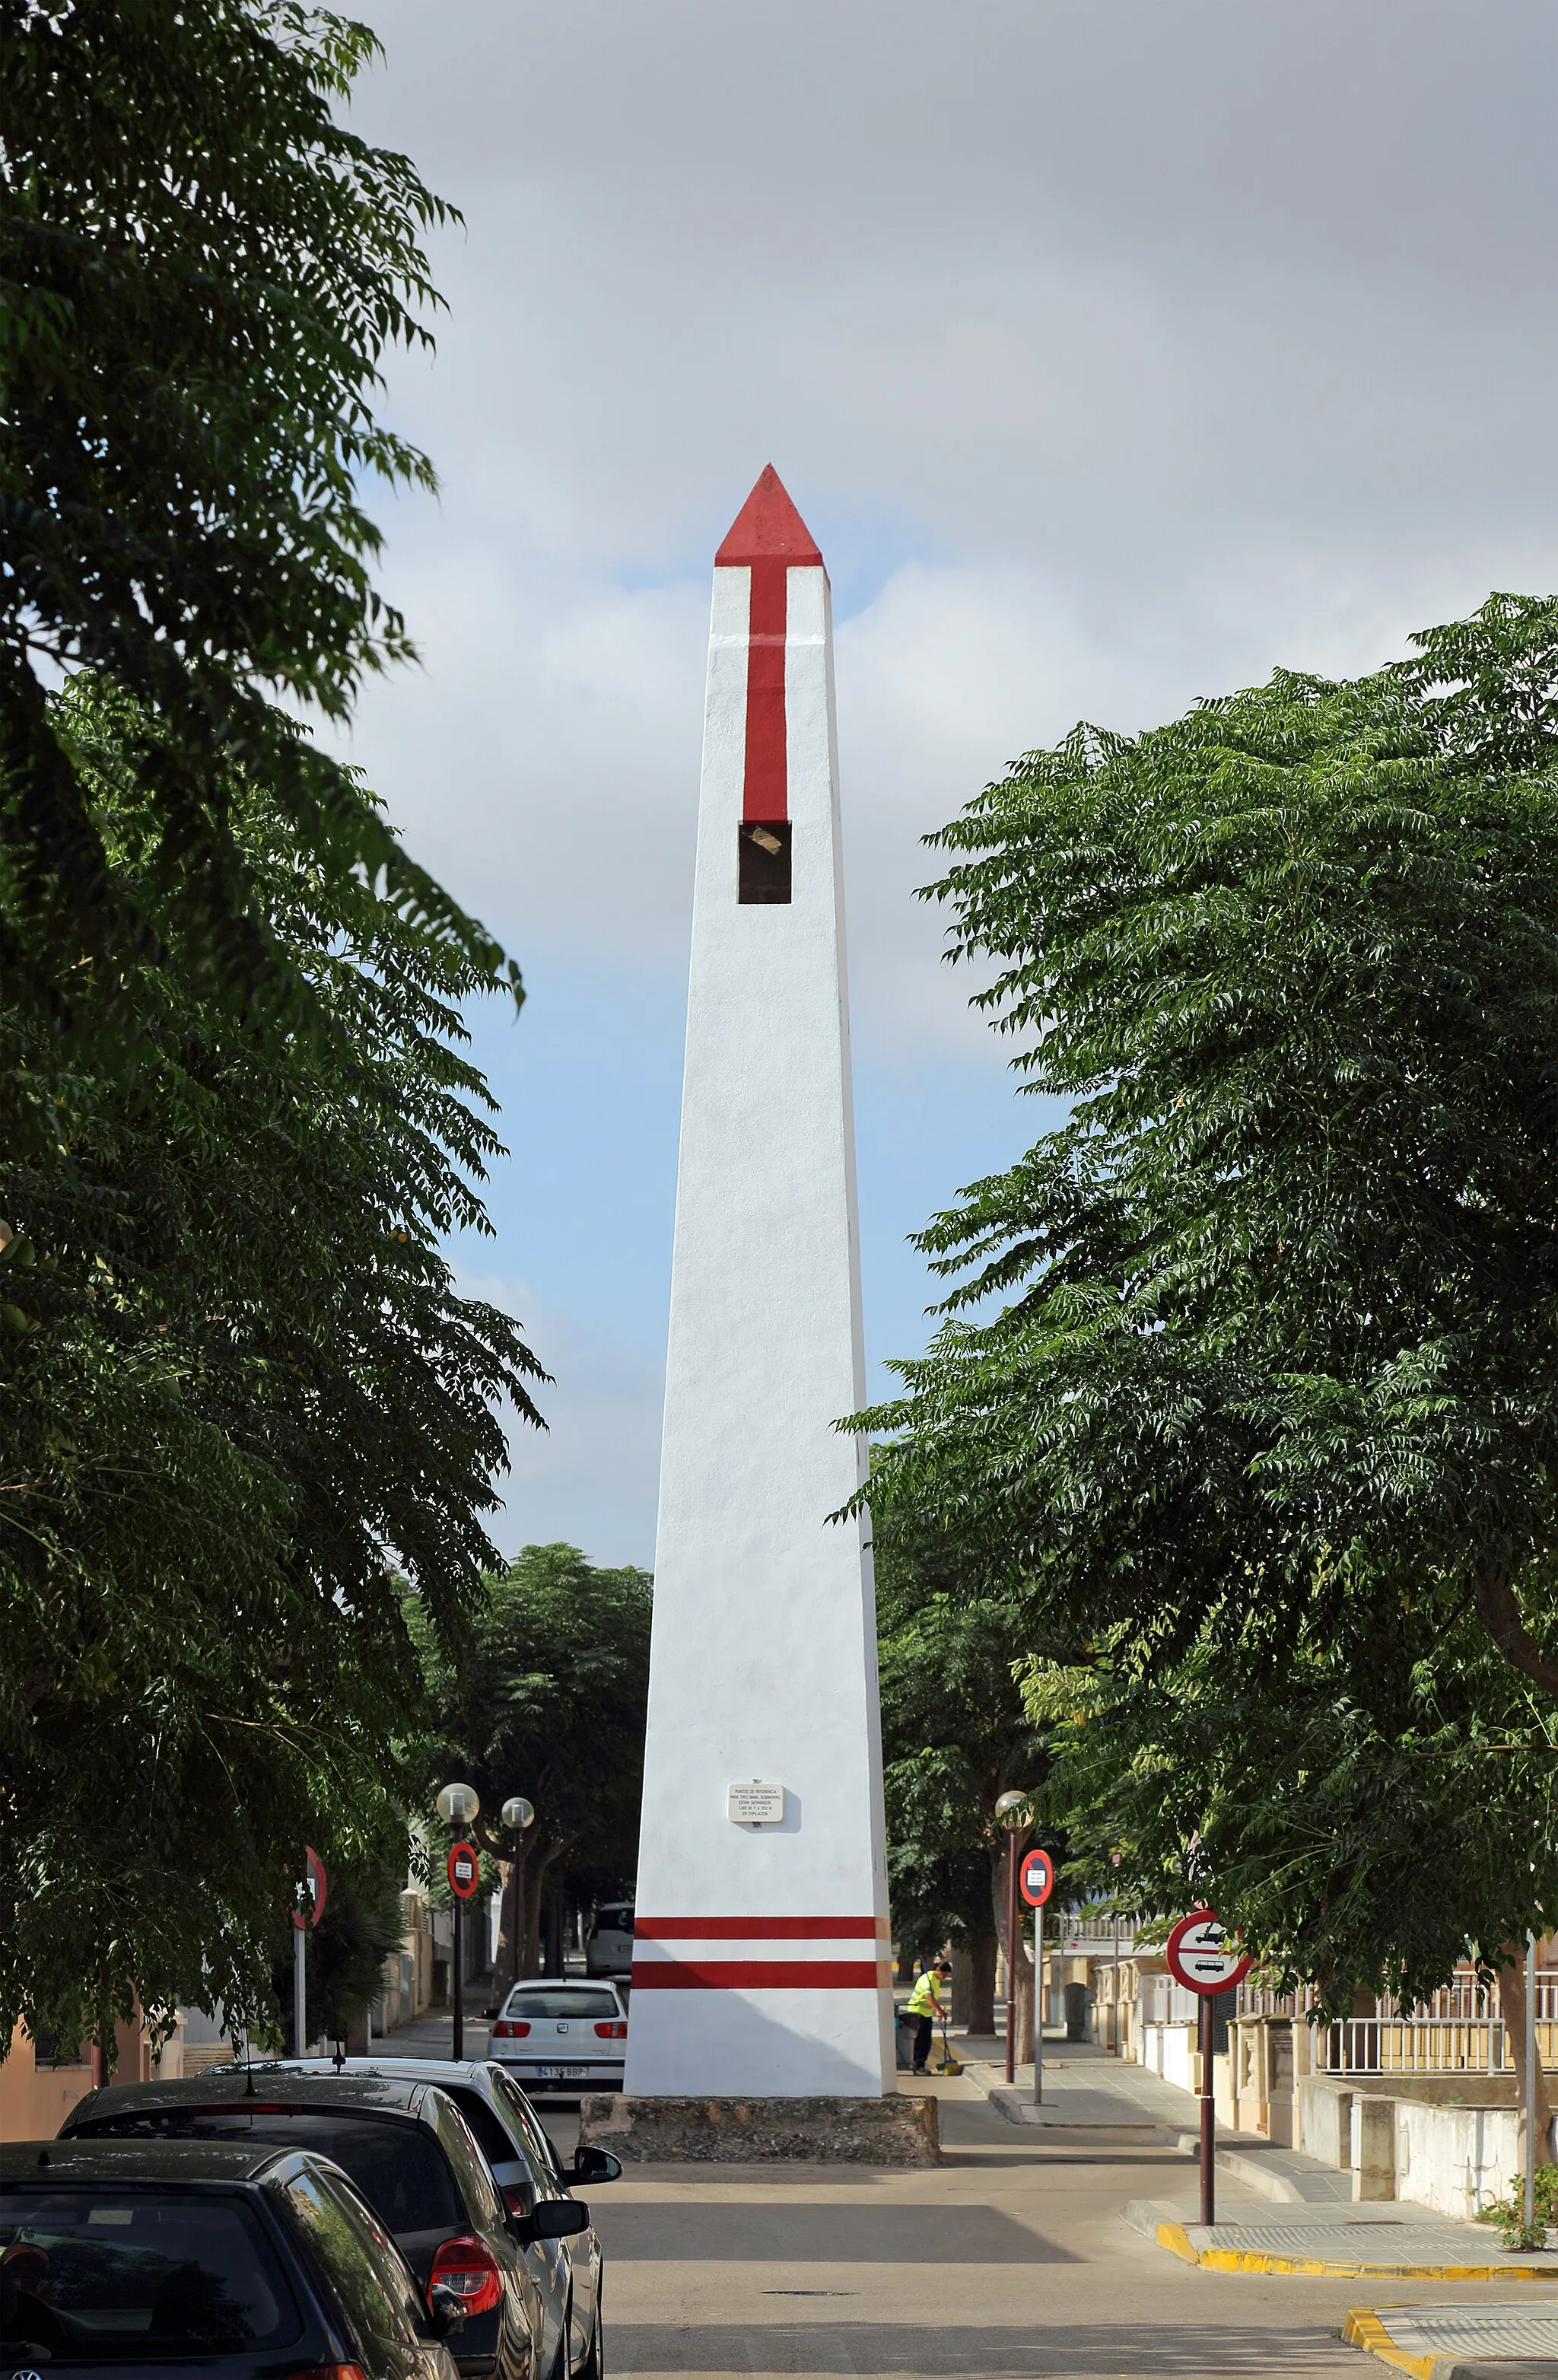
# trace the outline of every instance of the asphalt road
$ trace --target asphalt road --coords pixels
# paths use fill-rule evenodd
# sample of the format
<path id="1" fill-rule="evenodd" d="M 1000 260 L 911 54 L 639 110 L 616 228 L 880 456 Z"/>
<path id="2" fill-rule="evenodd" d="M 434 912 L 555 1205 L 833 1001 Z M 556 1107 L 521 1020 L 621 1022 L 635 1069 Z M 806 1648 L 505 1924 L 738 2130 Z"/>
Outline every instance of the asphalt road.
<path id="1" fill-rule="evenodd" d="M 996 2116 L 966 2081 L 931 2079 L 942 2105 L 944 2163 L 936 2169 L 899 2172 L 837 2168 L 638 2167 L 589 2198 L 607 2258 L 607 2361 L 614 2374 L 706 2374 L 761 2380 L 771 2374 L 978 2375 L 996 2380 L 1248 2380 L 1259 2373 L 1308 2380 L 1382 2380 L 1385 2367 L 1339 2341 L 1342 2317 L 1355 2303 L 1477 2301 L 1488 2284 L 1383 2283 L 1204 2272 L 1186 2265 L 1126 2227 L 1118 2211 L 1131 2198 L 1195 2198 L 1194 2167 L 1169 2149 L 1117 2146 L 1101 2135 L 1033 2135 Z M 449 2054 L 447 2018 L 402 2032 L 375 2053 Z M 552 2101 L 539 2112 L 565 2155 L 576 2140 L 577 2109 Z M 483 2054 L 486 2029 L 469 2026 L 468 2054 Z"/>

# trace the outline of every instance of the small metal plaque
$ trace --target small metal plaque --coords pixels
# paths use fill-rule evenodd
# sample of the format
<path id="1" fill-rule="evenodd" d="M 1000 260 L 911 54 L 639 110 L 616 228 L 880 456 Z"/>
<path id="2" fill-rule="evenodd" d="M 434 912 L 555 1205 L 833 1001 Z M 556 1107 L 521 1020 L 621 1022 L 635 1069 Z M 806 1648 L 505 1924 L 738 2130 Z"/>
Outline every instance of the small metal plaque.
<path id="1" fill-rule="evenodd" d="M 729 1784 L 727 1794 L 727 1816 L 733 1823 L 747 1825 L 768 1825 L 781 1822 L 784 1815 L 784 1787 L 779 1784 L 755 1779 Z"/>

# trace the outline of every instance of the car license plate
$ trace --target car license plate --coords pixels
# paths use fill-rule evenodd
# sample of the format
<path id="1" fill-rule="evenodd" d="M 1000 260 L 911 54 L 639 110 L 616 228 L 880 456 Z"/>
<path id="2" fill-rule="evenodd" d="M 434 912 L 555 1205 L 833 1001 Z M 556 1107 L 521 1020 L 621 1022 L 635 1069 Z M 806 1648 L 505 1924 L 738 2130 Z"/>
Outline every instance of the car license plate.
<path id="1" fill-rule="evenodd" d="M 529 2070 L 538 2078 L 578 2078 L 587 2075 L 590 2070 L 585 2067 L 576 2065 L 541 2065 Z"/>

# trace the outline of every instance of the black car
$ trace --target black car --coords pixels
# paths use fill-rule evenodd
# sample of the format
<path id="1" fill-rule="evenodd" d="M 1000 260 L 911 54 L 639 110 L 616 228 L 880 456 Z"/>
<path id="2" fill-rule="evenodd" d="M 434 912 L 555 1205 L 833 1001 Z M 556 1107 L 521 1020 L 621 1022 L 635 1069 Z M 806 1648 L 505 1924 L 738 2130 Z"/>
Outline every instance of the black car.
<path id="1" fill-rule="evenodd" d="M 196 2380 L 455 2380 L 457 2367 L 441 2337 L 464 2323 L 464 2310 L 441 2289 L 431 2304 L 383 2225 L 338 2166 L 306 2150 L 227 2143 L 93 2141 L 0 2145 L 0 2368 L 30 2380 L 131 2366 L 144 2375 L 174 2371 Z"/>
<path id="2" fill-rule="evenodd" d="M 338 2070 L 332 2061 L 282 2061 L 259 2070 L 272 2075 L 292 2070 L 326 2080 L 333 2074 L 399 2077 L 429 2082 L 454 2098 L 493 2172 L 511 2212 L 524 2219 L 547 2200 L 570 2197 L 570 2184 L 598 2187 L 621 2176 L 621 2163 L 609 2153 L 586 2143 L 565 2168 L 525 2095 L 499 2060 L 460 2062 L 390 2058 L 346 2059 Z M 570 2237 L 539 2241 L 529 2251 L 542 2294 L 545 2324 L 542 2369 L 561 2380 L 599 2380 L 603 2367 L 601 2250 L 592 2225 Z M 561 2341 L 567 2338 L 567 2367 L 562 2361 Z"/>
<path id="3" fill-rule="evenodd" d="M 227 2141 L 310 2150 L 342 2167 L 382 2220 L 425 2289 L 440 2284 L 464 2302 L 469 2318 L 451 2349 L 464 2380 L 562 2380 L 544 2364 L 545 2308 L 527 2251 L 535 2240 L 586 2228 L 589 2211 L 572 2199 L 550 2200 L 525 2217 L 511 2213 L 460 2109 L 443 2091 L 419 2080 L 384 2075 L 313 2074 L 274 2067 L 229 2065 L 178 2082 L 122 2085 L 93 2092 L 78 2103 L 62 2129 L 61 2139 Z"/>

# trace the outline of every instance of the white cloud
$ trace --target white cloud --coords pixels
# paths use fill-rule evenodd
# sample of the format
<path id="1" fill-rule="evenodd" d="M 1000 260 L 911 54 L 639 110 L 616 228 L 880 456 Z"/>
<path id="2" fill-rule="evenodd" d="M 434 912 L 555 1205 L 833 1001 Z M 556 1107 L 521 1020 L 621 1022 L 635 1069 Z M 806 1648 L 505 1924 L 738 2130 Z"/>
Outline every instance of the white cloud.
<path id="1" fill-rule="evenodd" d="M 460 1293 L 484 1299 L 522 1320 L 527 1342 L 554 1380 L 537 1389 L 536 1401 L 549 1427 L 541 1432 L 506 1413 L 512 1471 L 500 1484 L 505 1508 L 489 1522 L 490 1533 L 505 1556 L 527 1543 L 570 1542 L 598 1564 L 634 1563 L 652 1568 L 664 1369 L 618 1336 L 543 1304 L 523 1282 L 455 1269 Z"/>

